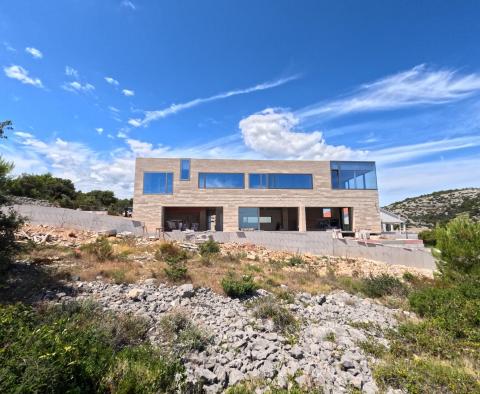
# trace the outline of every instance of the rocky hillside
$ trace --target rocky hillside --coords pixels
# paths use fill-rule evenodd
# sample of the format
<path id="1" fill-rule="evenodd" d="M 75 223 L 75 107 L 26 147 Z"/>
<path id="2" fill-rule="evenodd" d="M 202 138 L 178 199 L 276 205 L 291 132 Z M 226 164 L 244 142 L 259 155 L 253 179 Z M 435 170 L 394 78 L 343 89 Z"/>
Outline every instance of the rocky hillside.
<path id="1" fill-rule="evenodd" d="M 461 214 L 465 213 L 475 220 L 480 220 L 480 188 L 467 188 L 465 189 L 460 189 L 440 191 L 416 197 L 408 198 L 402 201 L 393 203 L 385 207 L 388 210 L 404 217 L 408 218 L 408 224 L 412 227 L 433 227 L 437 223 L 443 223 Z"/>

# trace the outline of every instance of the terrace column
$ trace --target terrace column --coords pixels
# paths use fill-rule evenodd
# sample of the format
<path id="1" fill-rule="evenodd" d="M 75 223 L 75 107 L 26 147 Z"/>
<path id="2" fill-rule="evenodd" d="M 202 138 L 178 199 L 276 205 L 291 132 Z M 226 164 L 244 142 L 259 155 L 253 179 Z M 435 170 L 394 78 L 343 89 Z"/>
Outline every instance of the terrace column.
<path id="1" fill-rule="evenodd" d="M 306 232 L 306 213 L 305 206 L 300 206 L 298 209 L 298 221 L 299 231 L 302 232 Z"/>

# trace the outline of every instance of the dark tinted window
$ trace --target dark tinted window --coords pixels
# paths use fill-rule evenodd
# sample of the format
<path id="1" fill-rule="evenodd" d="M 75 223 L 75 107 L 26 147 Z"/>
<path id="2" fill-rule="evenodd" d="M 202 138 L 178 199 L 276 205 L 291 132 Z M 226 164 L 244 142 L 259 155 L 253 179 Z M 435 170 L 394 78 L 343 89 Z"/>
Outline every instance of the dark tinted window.
<path id="1" fill-rule="evenodd" d="M 143 182 L 143 194 L 173 194 L 173 173 L 159 172 L 145 172 Z"/>
<path id="2" fill-rule="evenodd" d="M 331 171 L 332 189 L 377 189 L 376 168 L 374 162 L 331 162 Z"/>
<path id="3" fill-rule="evenodd" d="M 312 189 L 313 187 L 312 174 L 249 174 L 249 187 L 252 188 L 286 189 Z"/>
<path id="4" fill-rule="evenodd" d="M 190 160 L 188 159 L 181 159 L 180 164 L 180 180 L 190 180 Z"/>
<path id="5" fill-rule="evenodd" d="M 199 188 L 215 188 L 238 189 L 244 189 L 244 173 L 199 173 Z"/>

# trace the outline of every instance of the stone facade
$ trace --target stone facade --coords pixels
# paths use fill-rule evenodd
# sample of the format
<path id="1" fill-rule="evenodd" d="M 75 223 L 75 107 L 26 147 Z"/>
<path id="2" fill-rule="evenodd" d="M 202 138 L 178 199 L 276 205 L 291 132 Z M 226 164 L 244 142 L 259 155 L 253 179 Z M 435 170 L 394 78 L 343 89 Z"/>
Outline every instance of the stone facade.
<path id="1" fill-rule="evenodd" d="M 223 232 L 239 231 L 238 207 L 298 207 L 298 231 L 306 231 L 306 207 L 352 208 L 352 230 L 361 229 L 376 233 L 381 231 L 381 224 L 377 190 L 335 190 L 331 188 L 330 161 L 297 161 L 251 160 L 203 159 L 191 159 L 190 180 L 180 181 L 180 159 L 162 158 L 137 158 L 135 170 L 133 217 L 145 223 L 148 232 L 153 232 L 158 228 L 163 228 L 165 207 L 223 207 Z M 248 189 L 248 173 L 307 173 L 313 175 L 313 189 Z M 245 173 L 245 189 L 199 189 L 198 184 L 198 175 L 201 172 Z M 143 176 L 144 172 L 174 172 L 173 194 L 143 195 Z"/>

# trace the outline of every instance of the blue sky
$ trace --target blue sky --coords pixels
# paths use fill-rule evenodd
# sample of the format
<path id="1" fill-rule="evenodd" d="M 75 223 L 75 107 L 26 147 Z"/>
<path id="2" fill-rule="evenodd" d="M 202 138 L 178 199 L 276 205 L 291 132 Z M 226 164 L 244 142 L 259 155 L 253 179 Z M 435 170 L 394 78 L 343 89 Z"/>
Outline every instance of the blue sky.
<path id="1" fill-rule="evenodd" d="M 64 0 L 40 2 L 18 0 L 0 3 L 0 119 L 14 120 L 15 130 L 0 147 L 0 155 L 16 162 L 16 172 L 50 173 L 72 179 L 80 190 L 111 189 L 121 196 L 131 196 L 135 156 L 315 159 L 361 159 L 377 161 L 381 204 L 440 189 L 480 186 L 480 30 L 478 1 L 445 2 L 429 1 L 404 2 L 362 1 L 230 1 Z"/>

